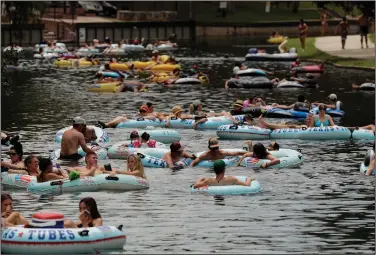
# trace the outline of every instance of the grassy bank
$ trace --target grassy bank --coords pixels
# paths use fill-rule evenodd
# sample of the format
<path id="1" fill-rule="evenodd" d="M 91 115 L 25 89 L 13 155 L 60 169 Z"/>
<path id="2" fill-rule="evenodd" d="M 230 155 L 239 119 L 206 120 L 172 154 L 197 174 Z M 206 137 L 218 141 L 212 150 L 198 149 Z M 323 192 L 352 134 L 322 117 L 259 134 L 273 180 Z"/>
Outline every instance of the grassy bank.
<path id="1" fill-rule="evenodd" d="M 375 34 L 370 34 L 369 36 L 369 40 L 373 43 L 375 44 Z"/>
<path id="2" fill-rule="evenodd" d="M 375 68 L 375 59 L 364 59 L 344 58 L 331 55 L 319 50 L 315 46 L 315 38 L 307 38 L 306 43 L 306 48 L 304 52 L 302 52 L 299 38 L 292 38 L 288 40 L 287 47 L 288 48 L 294 47 L 298 50 L 298 54 L 300 58 L 305 60 L 312 59 L 326 61 L 339 65 L 353 67 L 366 67 L 371 68 L 369 67 Z"/>

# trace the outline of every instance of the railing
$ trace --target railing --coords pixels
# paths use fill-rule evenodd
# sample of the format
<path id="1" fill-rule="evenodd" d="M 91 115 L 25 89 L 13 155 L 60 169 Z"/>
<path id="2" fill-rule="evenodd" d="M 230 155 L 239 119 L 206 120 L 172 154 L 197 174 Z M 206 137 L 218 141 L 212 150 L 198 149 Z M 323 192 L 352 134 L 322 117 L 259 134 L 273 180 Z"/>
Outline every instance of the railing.
<path id="1" fill-rule="evenodd" d="M 3 46 L 7 46 L 11 43 L 15 43 L 22 46 L 27 45 L 27 46 L 34 45 L 40 43 L 43 39 L 44 24 L 1 24 L 1 42 Z"/>

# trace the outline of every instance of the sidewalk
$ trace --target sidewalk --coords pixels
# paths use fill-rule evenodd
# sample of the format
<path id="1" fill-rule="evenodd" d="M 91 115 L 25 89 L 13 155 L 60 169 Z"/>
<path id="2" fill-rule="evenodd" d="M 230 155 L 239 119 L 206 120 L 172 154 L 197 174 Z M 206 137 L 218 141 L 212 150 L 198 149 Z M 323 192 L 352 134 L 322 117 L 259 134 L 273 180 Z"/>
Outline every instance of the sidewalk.
<path id="1" fill-rule="evenodd" d="M 375 44 L 371 42 L 368 37 L 368 43 L 369 49 L 365 48 L 365 42 L 363 42 L 364 49 L 361 49 L 360 35 L 349 35 L 346 41 L 345 50 L 341 50 L 341 40 L 340 36 L 335 36 L 317 37 L 315 44 L 316 48 L 331 55 L 346 58 L 368 59 L 375 58 Z"/>

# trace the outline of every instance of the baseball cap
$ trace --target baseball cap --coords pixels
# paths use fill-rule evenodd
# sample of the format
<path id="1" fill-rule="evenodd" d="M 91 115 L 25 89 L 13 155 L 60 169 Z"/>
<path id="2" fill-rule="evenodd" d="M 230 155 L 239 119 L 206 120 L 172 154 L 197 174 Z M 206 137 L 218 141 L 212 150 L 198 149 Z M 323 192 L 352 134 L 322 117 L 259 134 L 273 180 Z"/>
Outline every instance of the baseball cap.
<path id="1" fill-rule="evenodd" d="M 214 138 L 210 138 L 208 142 L 209 149 L 210 148 L 220 147 L 219 146 L 219 142 L 217 138 L 216 137 Z"/>
<path id="2" fill-rule="evenodd" d="M 237 100 L 234 102 L 234 106 L 244 107 L 243 106 L 243 100 Z"/>
<path id="3" fill-rule="evenodd" d="M 337 100 L 337 98 L 336 94 L 331 94 L 327 97 L 332 100 Z"/>
<path id="4" fill-rule="evenodd" d="M 226 166 L 224 161 L 220 159 L 218 160 L 216 160 L 213 165 L 213 169 L 215 173 L 219 173 L 223 172 L 224 169 L 225 171 L 225 166 Z"/>
<path id="5" fill-rule="evenodd" d="M 193 103 L 194 106 L 198 106 L 198 105 L 202 104 L 200 100 L 196 99 L 198 100 L 194 100 Z"/>
<path id="6" fill-rule="evenodd" d="M 81 125 L 79 124 L 86 125 L 86 120 L 81 117 L 78 116 L 74 118 L 73 123 L 74 124 Z"/>
<path id="7" fill-rule="evenodd" d="M 173 152 L 183 151 L 183 148 L 179 142 L 175 142 L 170 145 L 170 150 Z"/>

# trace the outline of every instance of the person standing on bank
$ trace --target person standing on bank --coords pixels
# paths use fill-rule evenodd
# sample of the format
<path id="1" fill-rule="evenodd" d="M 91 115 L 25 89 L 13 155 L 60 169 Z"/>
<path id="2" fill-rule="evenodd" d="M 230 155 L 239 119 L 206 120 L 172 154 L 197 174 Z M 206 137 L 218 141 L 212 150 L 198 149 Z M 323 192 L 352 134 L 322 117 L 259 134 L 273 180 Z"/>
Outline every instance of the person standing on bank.
<path id="1" fill-rule="evenodd" d="M 368 37 L 367 39 L 368 33 L 369 21 L 365 14 L 362 14 L 358 19 L 359 27 L 360 25 L 359 30 L 361 39 L 361 47 L 363 50 L 363 37 L 364 37 L 366 45 L 366 48 L 368 48 Z"/>

